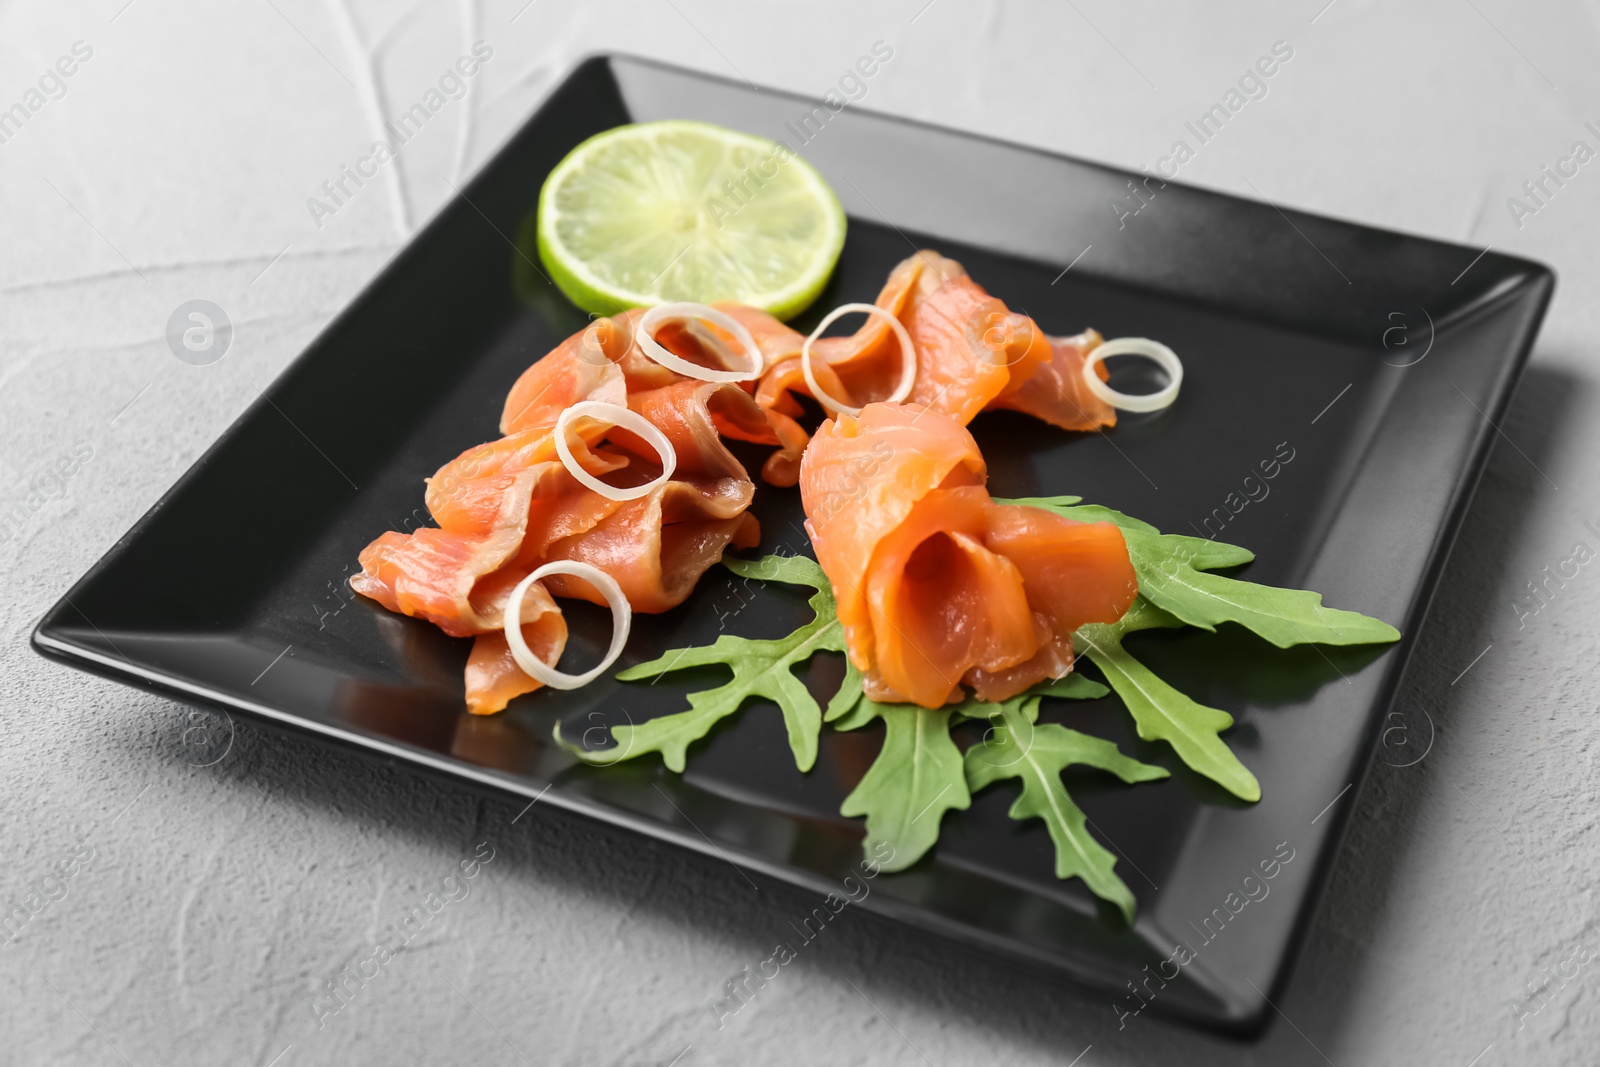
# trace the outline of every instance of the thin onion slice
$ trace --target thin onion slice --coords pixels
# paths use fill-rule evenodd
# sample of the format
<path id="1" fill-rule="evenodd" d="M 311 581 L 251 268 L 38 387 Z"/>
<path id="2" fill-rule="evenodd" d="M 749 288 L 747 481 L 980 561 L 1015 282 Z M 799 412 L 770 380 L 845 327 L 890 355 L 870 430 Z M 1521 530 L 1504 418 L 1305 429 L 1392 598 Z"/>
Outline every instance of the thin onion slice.
<path id="1" fill-rule="evenodd" d="M 601 401 L 583 401 L 566 408 L 559 417 L 554 430 L 556 449 L 562 463 L 577 481 L 598 494 L 614 501 L 632 500 L 646 495 L 672 478 L 676 465 L 676 453 L 670 441 L 661 430 L 638 413 L 622 406 Z M 582 468 L 571 451 L 567 436 L 572 421 L 586 417 L 628 430 L 642 438 L 656 450 L 661 460 L 662 473 L 650 482 L 638 486 L 623 488 L 611 486 Z"/>
<path id="2" fill-rule="evenodd" d="M 747 328 L 726 313 L 703 304 L 687 302 L 658 305 L 647 310 L 637 321 L 635 338 L 644 354 L 658 364 L 685 376 L 699 380 L 717 382 L 740 382 L 760 377 L 765 368 L 763 355 Z M 718 370 L 705 367 L 676 355 L 660 344 L 653 335 L 663 323 L 672 320 L 699 320 L 711 323 L 729 332 L 742 347 L 750 369 Z"/>
<path id="3" fill-rule="evenodd" d="M 617 660 L 631 630 L 632 608 L 617 582 L 611 576 L 590 564 L 578 561 L 555 561 L 541 565 L 515 586 L 506 603 L 503 628 L 509 647 L 518 666 L 528 675 L 548 687 L 563 690 L 577 689 L 595 680 Z M 609 649 L 600 664 L 581 674 L 571 674 L 560 671 L 535 656 L 522 635 L 521 610 L 525 593 L 531 584 L 549 575 L 568 575 L 588 581 L 601 592 L 613 614 L 613 634 Z"/>
<path id="4" fill-rule="evenodd" d="M 826 328 L 843 315 L 851 313 L 863 313 L 885 317 L 896 334 L 902 350 L 902 371 L 900 381 L 893 393 L 883 401 L 897 404 L 909 396 L 914 386 L 918 367 L 914 345 L 905 327 L 893 313 L 874 304 L 848 303 L 836 308 L 823 318 L 816 328 L 804 341 L 801 351 L 801 364 L 804 377 L 813 397 L 831 413 L 841 413 L 853 416 L 859 415 L 861 409 L 843 404 L 824 392 L 815 378 L 811 363 L 811 348 Z"/>
<path id="5" fill-rule="evenodd" d="M 1102 343 L 1089 352 L 1082 367 L 1082 373 L 1086 386 L 1095 396 L 1118 410 L 1138 413 L 1159 411 L 1171 405 L 1177 399 L 1183 378 L 1183 369 L 1180 359 L 1168 345 L 1146 338 L 1121 338 Z M 1168 384 L 1156 392 L 1143 395 L 1124 394 L 1111 388 L 1095 372 L 1096 365 L 1108 358 L 1120 355 L 1141 355 L 1155 362 L 1165 370 L 1169 379 Z"/>

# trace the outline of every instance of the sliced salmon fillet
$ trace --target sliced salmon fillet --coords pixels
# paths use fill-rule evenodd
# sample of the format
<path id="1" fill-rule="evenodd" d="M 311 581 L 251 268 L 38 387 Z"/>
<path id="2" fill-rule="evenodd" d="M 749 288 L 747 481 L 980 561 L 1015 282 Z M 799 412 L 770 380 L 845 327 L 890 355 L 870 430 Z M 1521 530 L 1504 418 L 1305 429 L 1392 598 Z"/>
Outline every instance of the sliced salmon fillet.
<path id="1" fill-rule="evenodd" d="M 1082 368 L 1088 353 L 1104 341 L 1099 333 L 1092 329 L 1071 337 L 1045 337 L 1051 355 L 1027 379 L 991 402 L 989 407 L 1019 410 L 1066 430 L 1091 431 L 1116 424 L 1115 409 L 1089 391 L 1082 378 Z M 1096 366 L 1095 372 L 1102 381 L 1109 380 L 1109 371 L 1103 362 Z"/>
<path id="2" fill-rule="evenodd" d="M 957 261 L 923 249 L 896 266 L 874 303 L 899 319 L 911 337 L 919 368 L 908 402 L 951 415 L 964 425 L 984 409 L 1014 408 L 1066 429 L 1085 431 L 1115 425 L 1115 410 L 1085 389 L 1081 377 L 1084 357 L 1101 339 L 1093 330 L 1069 339 L 1050 337 L 1027 315 L 1013 312 L 977 284 Z M 854 335 L 821 338 L 812 346 L 812 370 L 824 392 L 852 408 L 890 396 L 900 378 L 903 356 L 897 336 L 883 318 L 872 315 Z M 806 444 L 796 395 L 812 395 L 801 368 L 800 349 L 804 338 L 768 331 L 769 343 L 759 341 L 769 361 L 755 395 L 773 420 L 781 450 L 768 460 L 763 476 L 776 485 L 791 484 Z M 1102 365 L 1097 371 L 1104 380 L 1109 374 Z"/>
<path id="3" fill-rule="evenodd" d="M 775 442 L 768 419 L 749 393 L 736 384 L 701 382 L 674 374 L 628 373 L 626 353 L 617 363 L 607 360 L 594 379 L 604 389 L 619 386 L 628 405 L 662 431 L 672 446 L 677 464 L 673 478 L 633 501 L 614 501 L 581 485 L 555 456 L 553 425 L 560 412 L 546 410 L 535 379 L 525 374 L 513 391 L 524 390 L 507 436 L 467 450 L 429 479 L 425 500 L 438 526 L 383 534 L 364 549 L 352 588 L 394 611 L 426 619 L 452 635 L 477 638 L 466 672 L 468 708 L 477 713 L 497 712 L 513 697 L 539 686 L 516 666 L 502 633 L 506 600 L 513 587 L 543 562 L 567 558 L 592 563 L 615 578 L 635 611 L 653 613 L 678 605 L 730 543 L 747 548 L 759 541 L 759 524 L 747 511 L 755 488 L 745 469 L 722 442 L 722 435 Z M 572 452 L 584 469 L 619 486 L 642 485 L 660 476 L 660 458 L 650 446 L 626 430 L 580 419 L 573 429 Z M 564 646 L 567 631 L 550 595 L 604 601 L 586 582 L 562 576 L 530 588 L 524 600 L 523 629 L 531 649 L 551 662 Z M 570 347 L 551 353 L 583 374 L 588 366 Z M 568 390 L 562 403 L 589 398 Z"/>
<path id="4" fill-rule="evenodd" d="M 618 560 L 615 576 L 638 611 L 664 610 L 680 602 L 699 574 L 714 561 L 678 551 L 680 545 L 705 543 L 698 527 L 742 518 L 755 489 L 743 467 L 721 442 L 715 426 L 760 427 L 765 419 L 750 396 L 735 385 L 685 380 L 631 397 L 629 404 L 661 429 L 673 446 L 678 465 L 673 479 L 634 501 L 613 501 L 581 486 L 553 456 L 549 434 L 532 444 L 518 440 L 529 431 L 466 452 L 429 481 L 427 504 L 441 527 L 383 534 L 362 553 L 363 572 L 351 581 L 356 589 L 398 611 L 426 617 L 451 633 L 472 633 L 497 624 L 475 606 L 479 581 L 505 568 L 517 566 L 525 573 L 551 558 L 582 558 L 577 542 L 608 523 L 654 526 L 672 552 L 665 558 Z M 593 473 L 622 472 L 617 484 L 650 482 L 661 473 L 655 452 L 630 434 L 613 428 L 606 433 L 611 449 L 573 449 L 578 460 Z M 687 583 L 671 574 L 671 592 L 646 576 L 687 567 L 693 571 Z M 623 563 L 644 568 L 622 574 Z M 738 524 L 748 537 L 753 521 Z"/>
<path id="5" fill-rule="evenodd" d="M 810 536 L 819 562 L 833 584 L 850 659 L 863 674 L 869 698 L 937 707 L 962 698 L 965 686 L 990 702 L 1005 699 L 1044 679 L 1064 676 L 1073 664 L 1071 633 L 1086 622 L 1115 622 L 1127 610 L 1138 590 L 1122 533 L 1113 523 L 1078 523 L 1036 508 L 995 504 L 984 485 L 986 472 L 975 442 L 956 417 L 928 407 L 869 403 L 857 417 L 842 415 L 823 423 L 802 458 L 799 482 Z"/>
<path id="6" fill-rule="evenodd" d="M 501 433 L 510 437 L 524 430 L 549 431 L 566 408 L 585 399 L 624 404 L 627 397 L 689 379 L 649 359 L 636 342 L 635 329 L 645 309 L 633 309 L 614 317 L 598 319 L 534 363 L 518 379 L 507 396 L 500 422 Z M 672 353 L 714 369 L 728 366 L 728 355 L 737 342 L 717 326 L 696 321 L 667 321 L 654 332 L 655 339 Z M 765 312 L 739 305 L 716 305 L 748 327 L 763 353 L 798 352 L 804 338 Z M 778 443 L 770 425 L 756 424 L 742 428 L 748 439 L 767 444 Z"/>
<path id="7" fill-rule="evenodd" d="M 612 319 L 600 319 L 563 341 L 559 346 L 530 365 L 516 381 L 507 396 L 498 427 L 507 438 L 523 431 L 546 432 L 553 428 L 562 411 L 578 401 L 593 400 L 624 404 L 628 389 L 620 362 L 632 346 L 632 325 L 627 315 Z"/>
<path id="8" fill-rule="evenodd" d="M 655 614 L 680 604 L 707 568 L 717 561 L 729 543 L 749 548 L 759 541 L 759 523 L 747 512 L 755 487 L 742 465 L 722 443 L 719 426 L 750 432 L 768 423 L 753 399 L 736 384 L 682 380 L 672 385 L 635 394 L 628 403 L 667 436 L 678 459 L 673 479 L 645 497 L 617 504 L 591 526 L 563 537 L 540 543 L 530 540 L 517 561 L 527 571 L 549 559 L 571 559 L 591 563 L 616 579 L 636 611 Z M 547 581 L 555 594 L 604 601 L 583 581 L 556 575 Z M 652 453 L 641 441 L 633 443 L 640 453 L 629 462 L 642 482 L 660 474 Z M 615 432 L 610 440 L 627 448 L 632 435 Z"/>
<path id="9" fill-rule="evenodd" d="M 630 393 L 671 384 L 682 376 L 648 359 L 634 340 L 635 326 L 644 309 L 635 309 L 611 318 L 599 318 L 528 367 L 514 384 L 505 401 L 500 422 L 501 433 L 509 436 L 523 430 L 550 430 L 566 407 L 587 399 L 623 404 Z M 690 345 L 678 345 L 683 335 L 665 329 L 658 338 L 667 348 L 693 359 L 696 349 Z"/>
<path id="10" fill-rule="evenodd" d="M 801 462 L 800 485 L 807 530 L 819 561 L 834 586 L 838 616 L 849 641 L 867 646 L 871 627 L 866 590 L 861 580 L 880 541 L 906 521 L 918 500 L 940 486 L 982 484 L 987 468 L 970 434 L 947 418 L 906 405 L 873 404 L 865 407 L 859 417 L 842 416 L 824 423 Z"/>
<path id="11" fill-rule="evenodd" d="M 542 683 L 523 672 L 514 659 L 502 628 L 477 634 L 465 670 L 465 694 L 469 712 L 480 715 L 491 714 L 503 710 L 512 698 L 540 689 Z M 535 656 L 547 663 L 557 663 L 565 646 L 567 635 L 566 621 L 550 595 L 543 587 L 535 582 L 524 596 L 522 614 L 522 631 L 524 639 Z M 502 612 L 509 587 L 501 596 L 500 605 Z M 539 613 L 530 618 L 533 610 Z"/>

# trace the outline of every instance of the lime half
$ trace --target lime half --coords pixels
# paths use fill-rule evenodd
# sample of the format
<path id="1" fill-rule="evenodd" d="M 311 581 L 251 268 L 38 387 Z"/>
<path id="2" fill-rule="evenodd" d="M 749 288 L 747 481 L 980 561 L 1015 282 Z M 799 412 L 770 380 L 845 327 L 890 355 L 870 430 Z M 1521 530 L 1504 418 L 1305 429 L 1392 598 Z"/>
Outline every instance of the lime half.
<path id="1" fill-rule="evenodd" d="M 816 170 L 783 144 L 700 122 L 664 121 L 618 127 L 585 140 L 554 168 L 540 192 L 537 229 L 539 253 L 553 280 L 570 299 L 589 312 L 611 315 L 631 307 L 681 301 L 733 301 L 761 308 L 783 319 L 799 313 L 817 297 L 835 266 L 847 225 L 838 198 Z"/>

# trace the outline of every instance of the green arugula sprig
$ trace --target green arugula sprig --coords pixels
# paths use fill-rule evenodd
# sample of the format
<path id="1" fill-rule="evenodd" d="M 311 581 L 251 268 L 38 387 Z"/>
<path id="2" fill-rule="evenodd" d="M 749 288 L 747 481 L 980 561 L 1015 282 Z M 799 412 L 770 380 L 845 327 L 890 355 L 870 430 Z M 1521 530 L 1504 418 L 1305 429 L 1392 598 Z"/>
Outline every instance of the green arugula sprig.
<path id="1" fill-rule="evenodd" d="M 1059 724 L 1037 724 L 1039 695 L 1003 704 L 984 743 L 968 748 L 965 759 L 967 785 L 974 791 L 1006 778 L 1020 778 L 1023 788 L 1008 812 L 1013 819 L 1042 818 L 1056 849 L 1056 874 L 1059 879 L 1081 878 L 1096 895 L 1116 905 L 1130 925 L 1134 918 L 1135 897 L 1115 871 L 1116 857 L 1088 833 L 1088 819 L 1067 794 L 1060 776 L 1068 766 L 1081 765 L 1108 771 L 1128 784 L 1167 778 L 1169 771 L 1124 756 L 1112 742 L 1075 731 Z"/>
<path id="2" fill-rule="evenodd" d="M 871 701 L 863 691 L 861 674 L 848 661 L 842 682 L 823 708 L 793 672 L 820 651 L 843 652 L 844 639 L 830 582 L 815 561 L 803 556 L 769 556 L 756 562 L 727 558 L 722 563 L 743 577 L 809 587 L 814 618 L 784 638 L 760 640 L 724 635 L 711 645 L 678 649 L 617 674 L 624 681 L 652 678 L 691 667 L 725 666 L 732 678 L 720 686 L 690 694 L 688 710 L 612 730 L 614 746 L 593 751 L 556 738 L 585 762 L 604 765 L 658 751 L 670 770 L 683 771 L 688 747 L 755 696 L 770 699 L 781 708 L 798 769 L 814 766 L 822 723 L 845 732 L 882 720 L 885 738 L 877 758 L 840 807 L 844 816 L 865 816 L 867 849 L 886 842 L 894 851 L 884 870 L 902 870 L 919 860 L 936 842 L 945 812 L 969 808 L 973 792 L 1006 778 L 1018 778 L 1023 788 L 1009 812 L 1017 820 L 1041 818 L 1056 848 L 1058 878 L 1078 877 L 1132 921 L 1134 897 L 1114 871 L 1116 858 L 1089 833 L 1087 818 L 1066 793 L 1060 774 L 1071 765 L 1104 769 L 1129 784 L 1164 778 L 1168 770 L 1131 760 L 1109 742 L 1036 720 L 1043 697 L 1093 699 L 1107 694 L 1106 687 L 1074 673 L 998 704 L 968 700 L 937 710 Z M 1248 549 L 1193 537 L 1163 534 L 1146 523 L 1073 496 L 996 501 L 1038 507 L 1077 521 L 1111 521 L 1123 529 L 1141 594 L 1118 623 L 1085 625 L 1074 634 L 1075 645 L 1099 668 L 1129 711 L 1141 739 L 1166 742 L 1184 763 L 1243 800 L 1259 800 L 1260 784 L 1219 736 L 1234 723 L 1228 712 L 1200 704 L 1167 684 L 1123 648 L 1124 637 L 1142 629 L 1238 623 L 1281 648 L 1310 643 L 1347 645 L 1392 642 L 1400 633 L 1378 619 L 1322 606 L 1320 594 L 1260 585 L 1212 572 L 1254 560 Z M 964 720 L 988 721 L 987 736 L 962 754 L 951 728 Z"/>
<path id="3" fill-rule="evenodd" d="M 862 847 L 870 854 L 883 854 L 879 842 L 892 846 L 892 859 L 882 866 L 889 871 L 906 869 L 922 857 L 936 843 L 945 811 L 968 809 L 970 800 L 962 754 L 951 733 L 954 708 L 926 709 L 907 704 L 881 704 L 862 696 L 845 725 L 834 724 L 836 729 L 855 729 L 881 718 L 885 728 L 883 747 L 865 775 L 840 806 L 840 813 L 848 817 L 865 816 L 866 836 Z"/>
<path id="4" fill-rule="evenodd" d="M 1252 802 L 1260 799 L 1260 784 L 1219 736 L 1234 724 L 1232 716 L 1223 710 L 1202 705 L 1166 683 L 1124 649 L 1121 642 L 1127 634 L 1152 627 L 1176 627 L 1182 624 L 1140 596 L 1116 624 L 1089 624 L 1074 633 L 1075 645 L 1101 670 L 1130 713 L 1141 740 L 1167 742 L 1188 767 L 1214 781 L 1241 799 Z"/>
<path id="5" fill-rule="evenodd" d="M 1059 775 L 1071 764 L 1107 769 L 1128 784 L 1168 777 L 1169 771 L 1122 756 L 1114 744 L 1055 724 L 1036 724 L 1042 698 L 1095 699 L 1110 693 L 1106 686 L 1072 673 L 997 704 L 970 699 L 941 709 L 875 702 L 860 692 L 858 674 L 854 698 L 837 699 L 828 721 L 836 730 L 853 730 L 881 718 L 886 732 L 879 755 L 839 809 L 845 816 L 865 816 L 867 834 L 863 847 L 869 854 L 882 854 L 879 843 L 889 845 L 893 859 L 882 866 L 888 871 L 902 870 L 914 864 L 935 844 L 944 812 L 969 808 L 972 793 L 1005 778 L 1020 778 L 1024 789 L 1009 811 L 1014 819 L 1042 818 L 1057 851 L 1056 874 L 1061 879 L 1080 877 L 1098 895 L 1116 904 L 1130 923 L 1133 915 L 1134 896 L 1113 870 L 1117 859 L 1088 833 L 1087 818 L 1066 793 Z M 962 754 L 951 733 L 952 724 L 964 720 L 987 720 L 991 726 L 984 739 Z M 848 677 L 839 693 L 850 691 Z"/>

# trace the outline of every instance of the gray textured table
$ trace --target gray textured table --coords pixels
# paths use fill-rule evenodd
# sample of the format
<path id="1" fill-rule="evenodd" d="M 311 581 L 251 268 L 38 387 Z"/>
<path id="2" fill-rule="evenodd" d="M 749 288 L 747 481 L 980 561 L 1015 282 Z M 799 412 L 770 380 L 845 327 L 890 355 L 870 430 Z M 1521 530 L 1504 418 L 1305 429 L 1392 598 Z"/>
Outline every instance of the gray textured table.
<path id="1" fill-rule="evenodd" d="M 0 107 L 23 106 L 0 124 L 0 563 L 6 608 L 0 627 L 0 909 L 42 902 L 0 947 L 0 1062 L 25 1064 L 676 1063 L 1129 1064 L 1592 1063 L 1600 1016 L 1594 981 L 1600 731 L 1594 658 L 1600 573 L 1587 564 L 1535 613 L 1526 587 L 1582 544 L 1600 551 L 1596 283 L 1600 278 L 1600 162 L 1565 163 L 1577 172 L 1533 201 L 1521 186 L 1600 136 L 1597 9 L 1484 0 L 1203 5 L 904 2 L 781 4 L 761 21 L 735 0 L 568 4 L 558 0 L 385 4 L 338 0 L 98 0 L 64 5 L 34 0 L 0 7 Z M 1400 702 L 1436 725 L 1431 751 L 1414 767 L 1375 766 L 1278 1020 L 1260 1046 L 1234 1046 L 1142 1017 L 1120 1032 L 1108 1003 L 1051 991 L 850 915 L 723 1028 L 708 1007 L 727 980 L 762 958 L 804 901 L 676 851 L 518 809 L 241 724 L 224 759 L 203 768 L 181 758 L 188 709 L 44 662 L 25 643 L 39 615 L 152 503 L 406 240 L 583 52 L 622 49 L 820 96 L 878 38 L 896 49 L 860 105 L 1125 165 L 1151 164 L 1277 40 L 1294 50 L 1262 95 L 1181 168 L 1181 180 L 1545 260 L 1562 276 L 1556 300 L 1454 555 Z M 328 214 L 306 204 L 479 39 L 494 53 L 383 174 Z M 393 914 L 423 900 L 483 841 L 490 859 L 412 944 L 334 1015 L 317 1018 L 328 980 L 364 955 Z M 168 315 L 191 298 L 223 306 L 236 329 L 227 357 L 202 368 L 175 359 L 164 338 Z"/>

